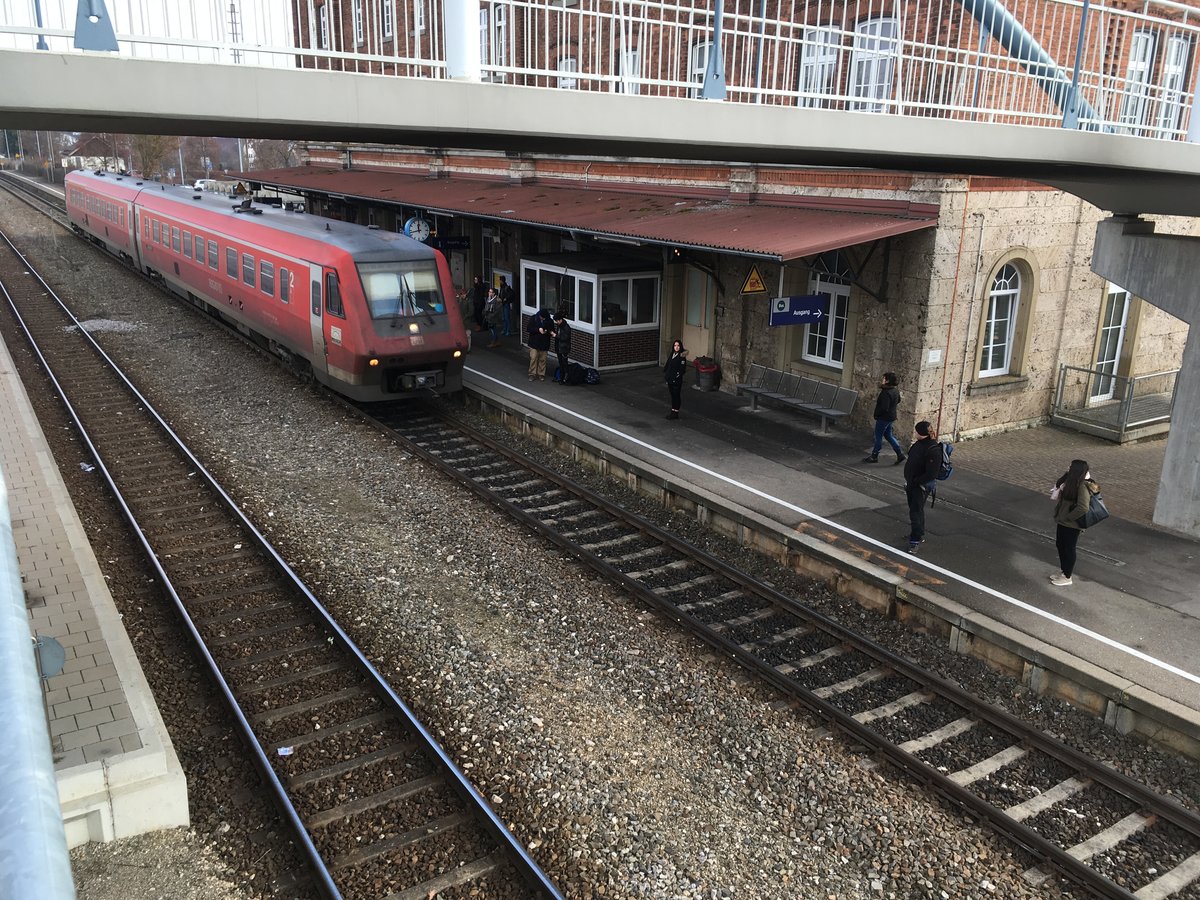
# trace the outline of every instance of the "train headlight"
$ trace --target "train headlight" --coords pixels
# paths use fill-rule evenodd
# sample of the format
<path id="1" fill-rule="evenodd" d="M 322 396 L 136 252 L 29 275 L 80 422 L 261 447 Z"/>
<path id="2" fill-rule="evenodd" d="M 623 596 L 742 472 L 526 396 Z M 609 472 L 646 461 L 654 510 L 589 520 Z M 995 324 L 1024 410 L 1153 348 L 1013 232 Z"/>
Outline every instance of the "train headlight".
<path id="1" fill-rule="evenodd" d="M 461 357 L 462 355 L 462 351 L 458 349 L 456 349 L 453 353 L 453 358 L 457 359 Z"/>
<path id="2" fill-rule="evenodd" d="M 368 362 L 369 367 L 377 367 L 379 364 L 379 360 L 376 358 L 371 358 Z"/>
<path id="3" fill-rule="evenodd" d="M 409 329 L 410 333 L 415 334 L 419 332 L 419 325 L 415 322 L 409 324 Z"/>

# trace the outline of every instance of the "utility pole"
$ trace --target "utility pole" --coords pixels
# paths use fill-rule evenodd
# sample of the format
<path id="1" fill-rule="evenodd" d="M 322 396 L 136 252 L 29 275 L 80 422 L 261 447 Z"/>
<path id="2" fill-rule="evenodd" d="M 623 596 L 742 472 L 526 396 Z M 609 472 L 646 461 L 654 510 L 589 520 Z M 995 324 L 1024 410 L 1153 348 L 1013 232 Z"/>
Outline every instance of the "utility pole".
<path id="1" fill-rule="evenodd" d="M 182 141 L 178 148 L 179 169 L 180 175 L 180 184 L 183 185 L 187 183 L 187 179 L 185 174 L 182 150 Z"/>

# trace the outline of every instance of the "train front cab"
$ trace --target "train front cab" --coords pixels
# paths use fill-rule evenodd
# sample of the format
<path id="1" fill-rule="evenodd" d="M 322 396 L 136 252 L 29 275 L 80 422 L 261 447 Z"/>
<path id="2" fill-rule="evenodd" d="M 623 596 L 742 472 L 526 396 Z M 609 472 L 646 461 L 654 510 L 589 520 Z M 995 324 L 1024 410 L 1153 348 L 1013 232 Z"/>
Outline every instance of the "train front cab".
<path id="1" fill-rule="evenodd" d="M 317 379 L 357 401 L 382 401 L 422 395 L 460 392 L 467 340 L 462 324 L 446 312 L 445 285 L 450 283 L 448 268 L 439 253 L 437 260 L 437 282 L 441 299 L 441 312 L 399 317 L 399 313 L 379 319 L 371 313 L 376 309 L 356 284 L 344 286 L 334 268 L 322 269 L 320 283 L 314 278 L 311 324 L 313 341 L 314 369 Z M 367 314 L 347 320 L 346 304 Z"/>

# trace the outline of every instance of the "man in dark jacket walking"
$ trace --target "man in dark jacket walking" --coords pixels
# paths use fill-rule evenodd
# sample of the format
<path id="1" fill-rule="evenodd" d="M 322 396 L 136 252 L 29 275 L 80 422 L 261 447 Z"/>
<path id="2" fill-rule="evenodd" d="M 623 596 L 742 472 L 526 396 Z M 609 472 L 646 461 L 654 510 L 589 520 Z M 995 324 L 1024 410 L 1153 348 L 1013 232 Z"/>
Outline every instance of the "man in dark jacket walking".
<path id="1" fill-rule="evenodd" d="M 900 399 L 897 376 L 892 372 L 884 372 L 874 412 L 875 425 L 873 446 L 869 455 L 862 461 L 866 463 L 876 463 L 885 438 L 896 453 L 895 465 L 905 462 L 906 457 L 893 433 L 893 426 L 897 416 L 897 410 Z"/>
<path id="2" fill-rule="evenodd" d="M 941 465 L 941 452 L 936 433 L 928 421 L 917 422 L 915 429 L 918 440 L 910 446 L 904 469 L 905 487 L 910 519 L 910 531 L 907 552 L 915 554 L 920 544 L 924 542 L 925 526 L 925 502 L 936 481 Z"/>

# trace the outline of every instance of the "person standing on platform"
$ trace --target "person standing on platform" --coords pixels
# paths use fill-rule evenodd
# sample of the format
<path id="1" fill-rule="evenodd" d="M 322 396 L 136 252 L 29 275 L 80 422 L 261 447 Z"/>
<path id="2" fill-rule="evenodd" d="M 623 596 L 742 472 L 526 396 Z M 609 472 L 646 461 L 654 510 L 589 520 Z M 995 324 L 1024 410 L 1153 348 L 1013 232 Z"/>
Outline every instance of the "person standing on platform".
<path id="1" fill-rule="evenodd" d="M 559 312 L 554 320 L 555 328 L 552 333 L 558 360 L 558 383 L 565 385 L 567 376 L 569 357 L 571 350 L 572 330 L 563 313 Z"/>
<path id="2" fill-rule="evenodd" d="M 483 318 L 486 326 L 490 330 L 491 341 L 488 345 L 489 349 L 501 346 L 499 336 L 501 321 L 501 302 L 497 291 L 493 288 L 488 288 L 483 314 Z"/>
<path id="3" fill-rule="evenodd" d="M 502 336 L 509 336 L 514 332 L 512 327 L 515 303 L 515 292 L 512 286 L 507 283 L 506 276 L 500 276 L 499 295 L 502 306 Z"/>
<path id="4" fill-rule="evenodd" d="M 687 366 L 687 352 L 680 340 L 676 339 L 672 345 L 672 352 L 664 368 L 664 375 L 671 401 L 671 409 L 667 416 L 668 419 L 678 419 L 681 406 L 681 399 L 682 387 Z"/>
<path id="5" fill-rule="evenodd" d="M 480 276 L 476 275 L 471 289 L 472 311 L 475 331 L 482 332 L 485 328 L 483 313 L 488 291 L 488 287 L 483 282 Z"/>
<path id="6" fill-rule="evenodd" d="M 1054 516 L 1056 524 L 1056 543 L 1060 564 L 1060 571 L 1050 576 L 1051 583 L 1057 586 L 1070 586 L 1076 561 L 1076 546 L 1082 527 L 1077 523 L 1089 510 L 1092 495 L 1098 493 L 1100 488 L 1091 478 L 1088 462 L 1077 459 L 1072 461 L 1068 470 L 1057 480 L 1050 497 L 1056 501 Z"/>
<path id="7" fill-rule="evenodd" d="M 929 421 L 919 421 L 914 430 L 918 439 L 910 446 L 904 469 L 905 487 L 910 519 L 910 532 L 908 542 L 908 552 L 915 554 L 920 544 L 924 543 L 925 527 L 925 506 L 926 500 L 937 478 L 941 465 L 941 449 L 937 441 L 937 436 Z"/>
<path id="8" fill-rule="evenodd" d="M 528 342 L 530 357 L 528 373 L 530 381 L 539 380 L 544 381 L 547 355 L 551 342 L 551 335 L 553 328 L 553 322 L 547 310 L 540 309 L 530 316 L 528 327 Z"/>
<path id="9" fill-rule="evenodd" d="M 893 433 L 893 426 L 897 416 L 897 409 L 901 398 L 897 376 L 892 372 L 885 372 L 883 376 L 874 412 L 874 441 L 870 454 L 862 461 L 866 463 L 876 463 L 885 438 L 896 454 L 895 466 L 903 463 L 906 457 Z"/>

